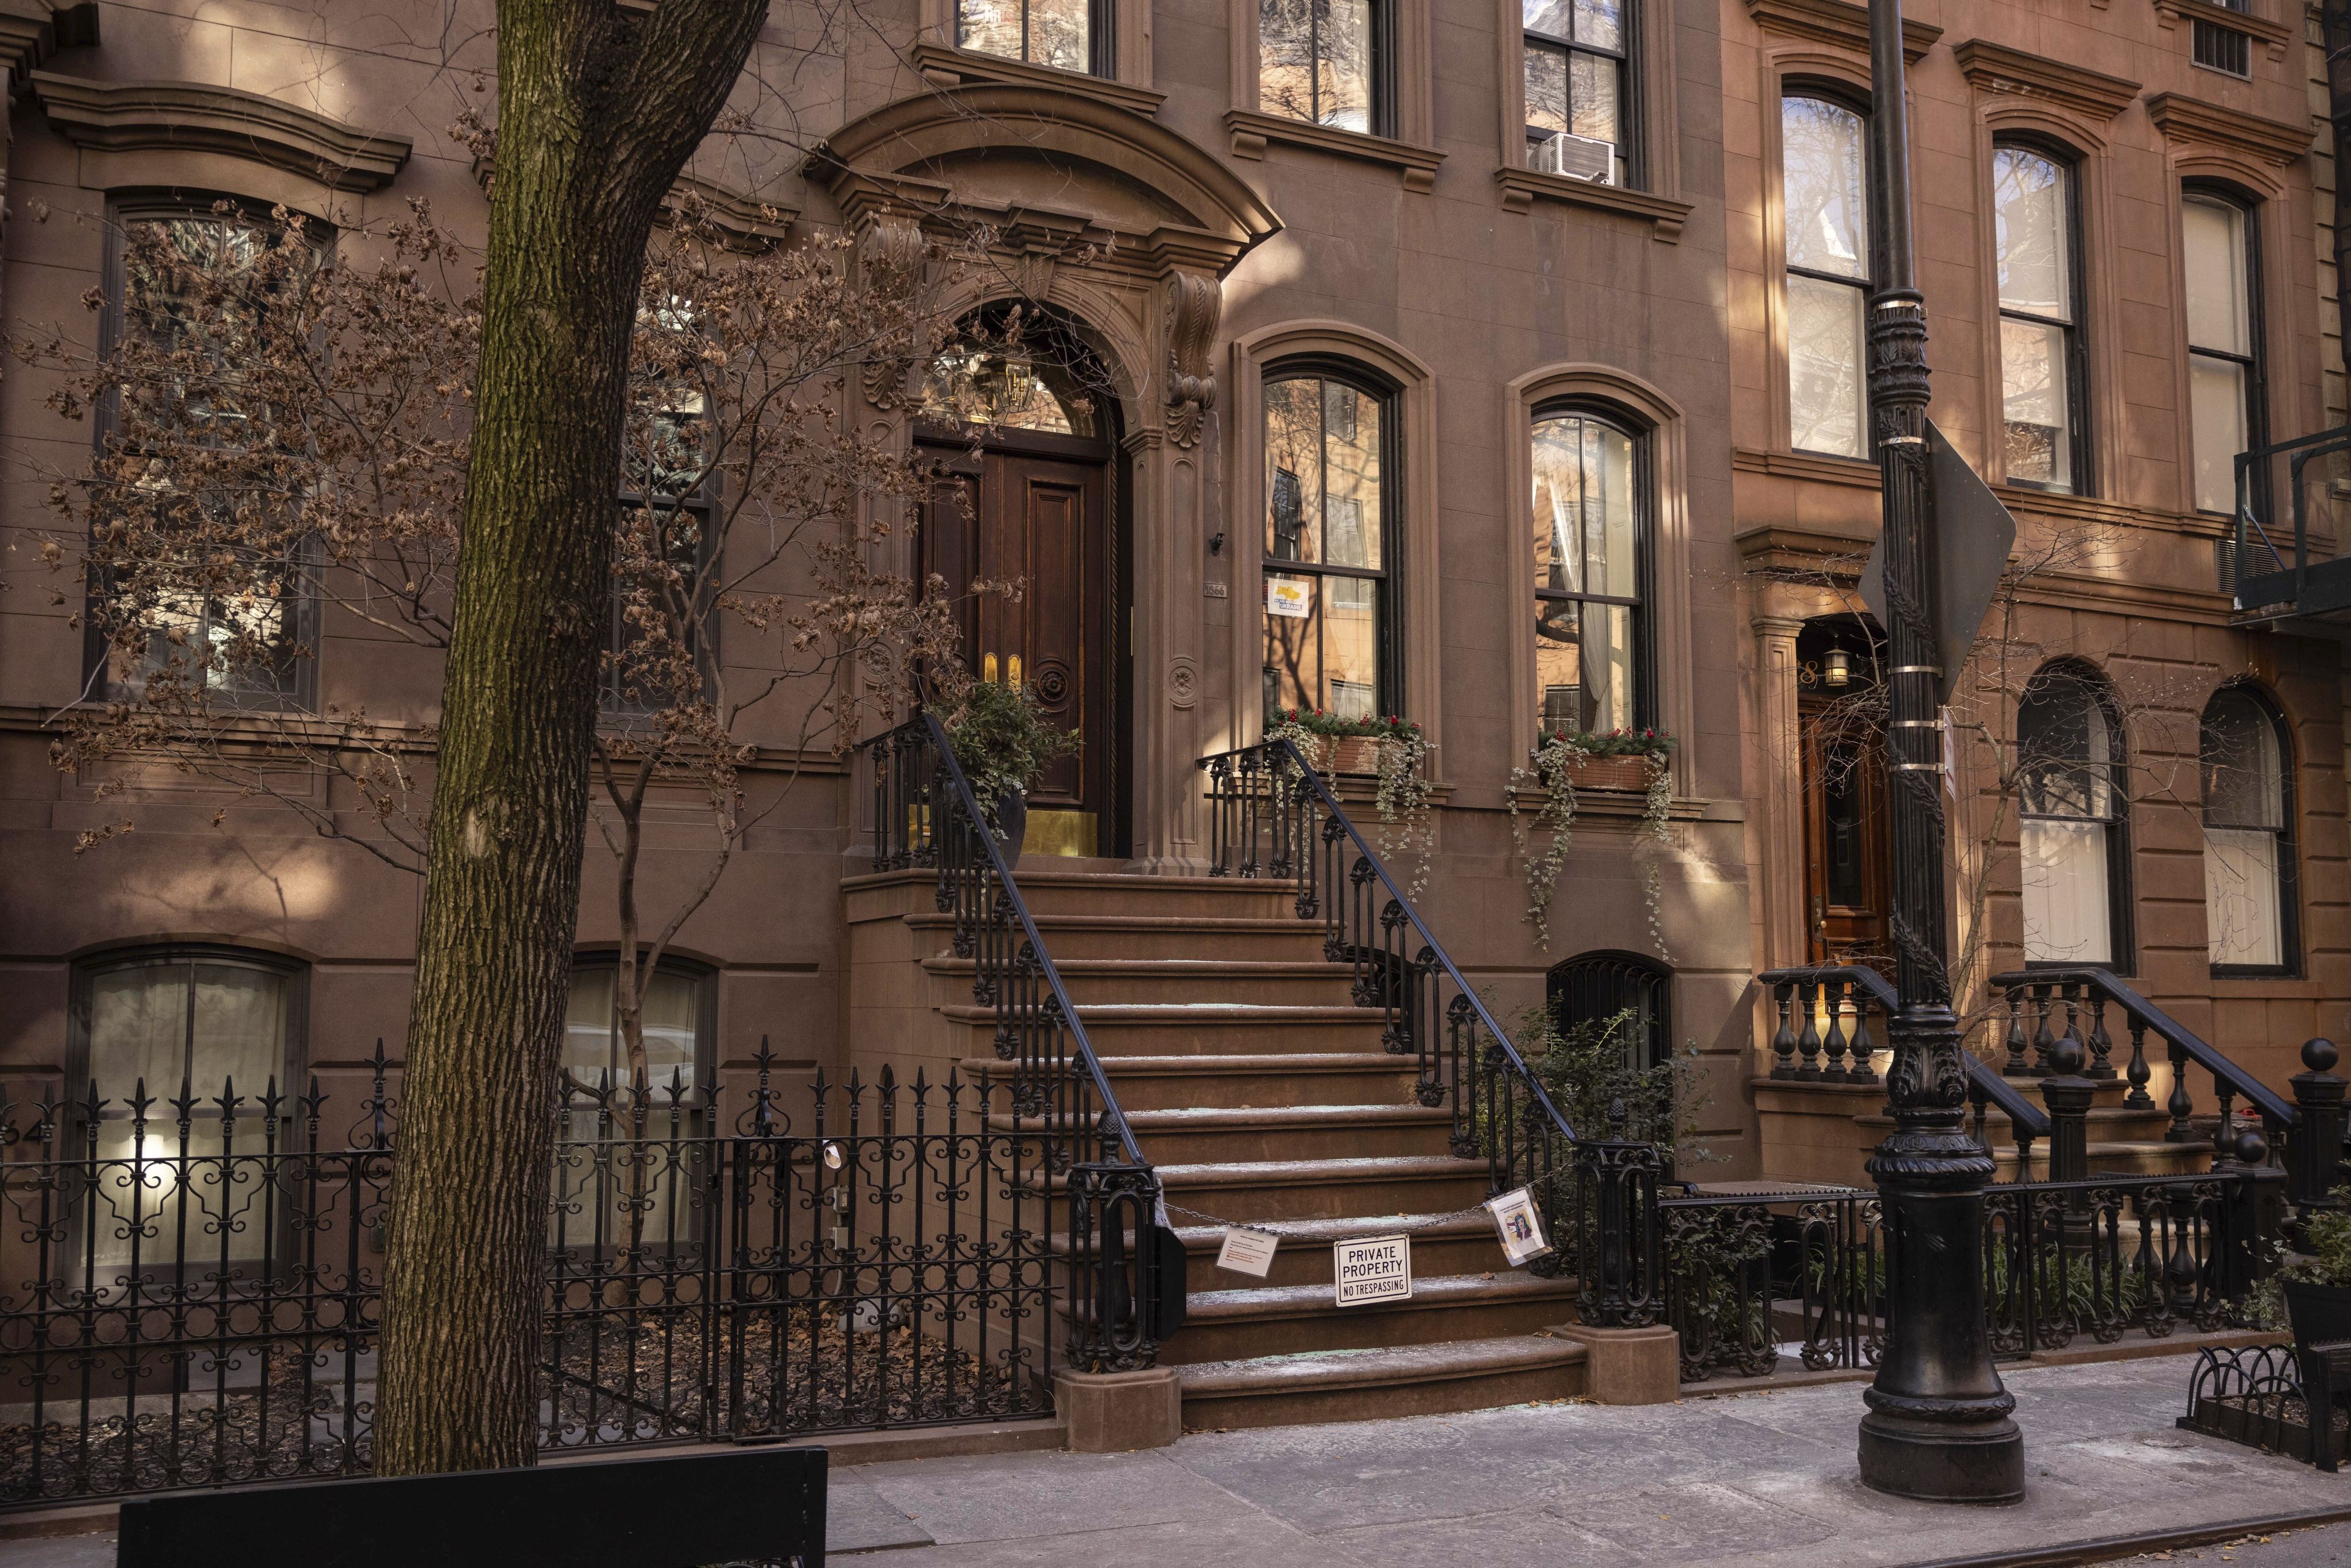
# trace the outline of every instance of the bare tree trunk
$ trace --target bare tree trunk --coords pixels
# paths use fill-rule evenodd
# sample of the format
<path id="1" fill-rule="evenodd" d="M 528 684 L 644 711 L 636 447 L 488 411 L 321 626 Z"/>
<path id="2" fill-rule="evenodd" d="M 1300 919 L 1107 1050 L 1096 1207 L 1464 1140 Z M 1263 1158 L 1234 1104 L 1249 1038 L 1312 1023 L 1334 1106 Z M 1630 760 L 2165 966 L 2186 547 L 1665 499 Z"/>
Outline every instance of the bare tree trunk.
<path id="1" fill-rule="evenodd" d="M 644 246 L 659 203 L 737 80 L 767 10 L 766 0 L 665 0 L 648 14 L 580 0 L 499 0 L 499 110 L 478 395 L 443 706 L 443 724 L 390 1228 L 373 1464 L 384 1475 L 530 1464 L 538 1447 L 536 1372 L 558 1064 L 577 914 L 600 650 L 606 623 L 625 376 Z"/>
<path id="2" fill-rule="evenodd" d="M 2321 0 L 2320 21 L 2327 84 L 2335 173 L 2334 224 L 2334 256 L 2335 265 L 2340 348 L 2345 359 L 2346 377 L 2351 377 L 2351 0 Z"/>

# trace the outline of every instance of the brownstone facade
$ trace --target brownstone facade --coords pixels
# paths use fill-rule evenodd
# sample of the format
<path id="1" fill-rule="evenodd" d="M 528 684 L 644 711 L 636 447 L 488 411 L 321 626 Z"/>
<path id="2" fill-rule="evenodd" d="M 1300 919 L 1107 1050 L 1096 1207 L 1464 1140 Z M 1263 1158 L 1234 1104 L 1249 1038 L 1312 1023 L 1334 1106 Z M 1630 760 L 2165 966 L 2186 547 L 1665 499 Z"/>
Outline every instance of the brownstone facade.
<path id="1" fill-rule="evenodd" d="M 1511 1008 L 1538 1000 L 1551 966 L 1586 952 L 1631 952 L 1670 970 L 1671 1030 L 1708 1068 L 1707 1130 L 1740 1176 L 1761 1170 L 1748 1079 L 1760 1061 L 1752 974 L 1809 956 L 1800 677 L 1810 622 L 1855 613 L 1847 583 L 1875 527 L 1875 470 L 1792 440 L 1780 103 L 1793 91 L 1852 102 L 1868 88 L 1860 6 L 1815 0 L 1637 0 L 1541 18 L 1490 0 L 1392 0 L 1376 8 L 1368 107 L 1302 120 L 1254 0 L 1098 0 L 1085 72 L 961 47 L 952 0 L 897 0 L 827 25 L 778 6 L 737 102 L 763 134 L 716 138 L 692 172 L 725 208 L 888 246 L 918 226 L 987 225 L 1000 263 L 957 307 L 1024 293 L 1066 320 L 1114 389 L 1103 406 L 1102 677 L 1119 680 L 1094 845 L 1099 860 L 1176 875 L 1204 867 L 1196 759 L 1263 732 L 1270 580 L 1290 578 L 1267 392 L 1309 374 L 1376 406 L 1383 441 L 1375 587 L 1317 590 L 1377 606 L 1377 658 L 1310 694 L 1415 717 L 1434 740 L 1440 857 L 1426 910 L 1458 961 Z M 2221 521 L 2194 506 L 2181 197 L 2223 193 L 2250 225 L 2268 432 L 2282 438 L 2327 423 L 2309 82 L 2301 18 L 2265 0 L 2220 18 L 2249 40 L 2246 79 L 2193 63 L 2201 0 L 2116 0 L 2074 8 L 1916 0 L 1911 92 L 1936 420 L 2016 511 L 2025 538 L 2093 524 L 2120 542 L 2108 558 L 2031 585 L 2025 638 L 2138 695 L 2123 705 L 2133 769 L 2116 968 L 2273 1080 L 2304 1035 L 2345 1028 L 2343 684 L 2335 643 L 2235 628 L 2212 570 Z M 289 1061 L 331 1073 L 402 1039 L 418 884 L 277 810 L 195 789 L 159 764 L 111 801 L 49 764 L 47 727 L 89 676 L 73 596 L 37 565 L 48 483 L 87 461 L 89 431 L 49 412 L 41 376 L 14 371 L 0 388 L 8 588 L 0 612 L 0 1065 L 80 1093 L 93 988 L 126 956 L 230 956 L 281 977 Z M 464 234 L 485 214 L 471 155 L 446 129 L 494 64 L 482 6 L 423 32 L 361 6 L 245 18 L 14 0 L 0 19 L 13 102 L 0 316 L 9 329 L 97 330 L 81 298 L 108 275 L 111 227 L 134 203 L 277 202 L 343 228 L 385 221 L 419 196 Z M 764 1039 L 803 1072 L 857 1058 L 843 871 L 857 871 L 863 796 L 853 769 L 822 761 L 684 930 L 669 1027 L 708 1074 L 738 1070 Z M 2074 190 L 2077 494 L 2005 486 L 1991 162 L 2011 143 L 2062 160 Z M 2215 979 L 2207 957 L 2196 720 L 2212 689 L 2252 681 L 2291 734 L 2294 933 L 2279 973 Z M 1667 842 L 1643 834 L 1637 796 L 1585 800 L 1544 952 L 1531 940 L 1506 805 L 1540 716 L 1559 704 L 1677 736 Z M 1537 651 L 1536 429 L 1546 421 L 1615 432 L 1631 494 L 1621 592 L 1585 586 L 1583 639 L 1573 685 Z M 318 629 L 318 698 L 427 717 L 438 671 L 347 624 Z M 683 800 L 655 831 L 654 896 L 698 873 L 693 808 Z M 2023 939 L 2018 879 L 1992 855 L 1990 951 L 2004 965 Z M 1573 132 L 1551 139 L 1541 55 L 1568 62 Z M 600 858 L 580 923 L 583 956 L 613 939 Z M 1591 141 L 1614 144 L 1606 183 L 1558 171 Z M 904 427 L 901 402 L 871 388 L 856 416 Z M 136 830 L 77 854 L 80 833 L 129 817 Z M 760 662 L 747 630 L 722 656 Z"/>

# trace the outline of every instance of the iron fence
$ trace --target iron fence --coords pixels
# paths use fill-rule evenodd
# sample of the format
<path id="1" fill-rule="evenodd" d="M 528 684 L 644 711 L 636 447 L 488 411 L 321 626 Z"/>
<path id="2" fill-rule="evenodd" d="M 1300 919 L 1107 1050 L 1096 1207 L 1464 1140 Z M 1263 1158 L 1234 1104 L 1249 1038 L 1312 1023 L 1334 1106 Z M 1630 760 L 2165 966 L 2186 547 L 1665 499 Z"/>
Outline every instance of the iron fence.
<path id="1" fill-rule="evenodd" d="M 1050 1366 L 1083 1327 L 1065 1251 L 1073 1204 L 1101 1230 L 1064 1145 L 1016 1110 L 1009 1079 L 815 1082 L 808 1125 L 795 1132 L 778 1111 L 765 1052 L 749 1110 L 721 1129 L 713 1096 L 675 1082 L 663 1090 L 602 1088 L 571 1096 L 554 1156 L 539 1362 L 540 1442 L 551 1450 L 1040 1416 L 1050 1412 Z M 385 1211 L 399 1165 L 380 1059 L 371 1098 L 350 1134 L 328 1131 L 325 1094 L 181 1096 L 160 1107 L 140 1090 L 119 1118 L 99 1100 L 0 1108 L 0 1507 L 279 1479 L 361 1474 L 370 1469 Z"/>

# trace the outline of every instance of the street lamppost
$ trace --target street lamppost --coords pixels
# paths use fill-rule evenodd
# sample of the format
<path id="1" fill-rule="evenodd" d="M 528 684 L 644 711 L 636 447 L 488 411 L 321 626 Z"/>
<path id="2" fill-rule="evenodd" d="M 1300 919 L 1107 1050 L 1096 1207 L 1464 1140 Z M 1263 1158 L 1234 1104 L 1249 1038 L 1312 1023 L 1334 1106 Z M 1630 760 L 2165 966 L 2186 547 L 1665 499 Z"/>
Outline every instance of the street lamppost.
<path id="1" fill-rule="evenodd" d="M 1888 1336 L 1858 1432 L 1860 1479 L 1876 1490 L 1941 1501 L 2005 1501 L 2023 1494 L 2022 1437 L 2011 1415 L 2014 1406 L 1991 1363 L 1983 1316 L 1982 1188 L 1994 1165 L 1964 1127 L 1966 1073 L 1947 966 L 1941 750 L 1933 508 L 1927 444 L 1926 312 L 1914 280 L 1900 0 L 1870 0 L 1874 156 L 1883 231 L 1884 286 L 1868 302 L 1867 382 L 1882 479 L 1882 577 L 1888 652 L 1892 916 L 1898 1008 L 1887 1029 L 1894 1056 L 1886 1084 L 1895 1129 L 1871 1157 L 1888 1238 Z"/>

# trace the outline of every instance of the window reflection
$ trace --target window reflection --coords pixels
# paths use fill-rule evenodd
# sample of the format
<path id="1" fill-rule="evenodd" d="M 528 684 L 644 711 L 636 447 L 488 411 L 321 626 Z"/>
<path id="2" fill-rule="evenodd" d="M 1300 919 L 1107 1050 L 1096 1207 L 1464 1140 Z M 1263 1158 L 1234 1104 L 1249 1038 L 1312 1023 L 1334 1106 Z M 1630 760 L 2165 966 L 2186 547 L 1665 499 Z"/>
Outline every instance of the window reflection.
<path id="1" fill-rule="evenodd" d="M 1394 697 L 1383 697 L 1384 622 L 1390 612 L 1386 549 L 1384 430 L 1388 412 L 1384 400 L 1343 382 L 1314 375 L 1271 380 L 1265 385 L 1266 523 L 1264 698 L 1268 709 L 1320 709 L 1350 718 L 1370 718 L 1392 710 Z"/>
<path id="2" fill-rule="evenodd" d="M 1637 661 L 1641 584 L 1639 477 L 1635 438 L 1622 429 L 1593 415 L 1562 413 L 1536 419 L 1531 433 L 1539 722 L 1543 731 L 1632 729 L 1641 723 Z"/>
<path id="3" fill-rule="evenodd" d="M 1092 70 L 1092 14 L 1088 0 L 957 0 L 957 43 L 960 47 L 1060 69 L 1085 72 Z"/>

